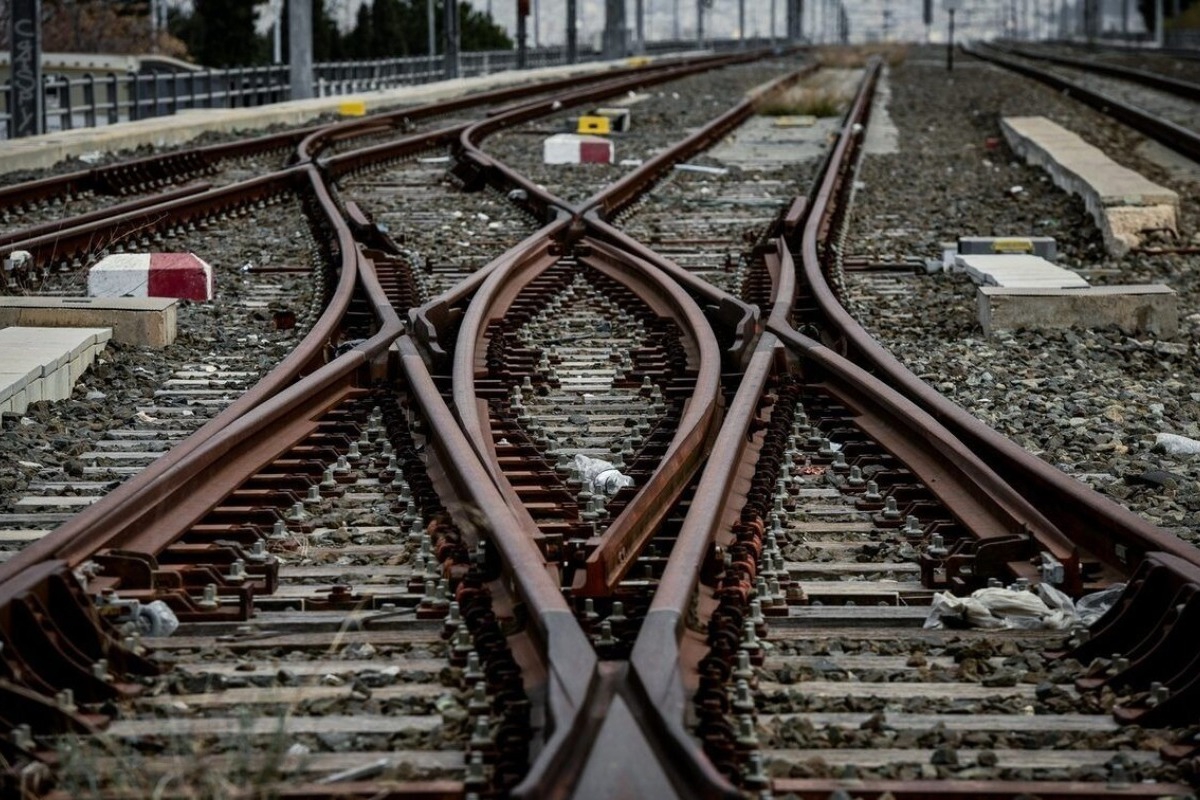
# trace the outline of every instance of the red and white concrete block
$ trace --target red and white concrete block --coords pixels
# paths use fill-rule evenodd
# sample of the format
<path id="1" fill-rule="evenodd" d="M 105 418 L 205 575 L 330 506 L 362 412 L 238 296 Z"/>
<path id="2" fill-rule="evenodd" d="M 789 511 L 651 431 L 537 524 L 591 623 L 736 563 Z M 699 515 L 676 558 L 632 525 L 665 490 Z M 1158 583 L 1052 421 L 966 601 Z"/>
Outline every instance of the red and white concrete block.
<path id="1" fill-rule="evenodd" d="M 553 135 L 544 140 L 543 155 L 545 164 L 613 163 L 615 153 L 613 144 L 610 140 L 597 136 L 562 133 Z"/>
<path id="2" fill-rule="evenodd" d="M 160 297 L 186 299 L 201 302 L 212 301 L 214 292 L 213 267 L 192 253 L 128 253 L 111 255 L 103 259 L 89 270 L 88 292 L 91 297 Z"/>

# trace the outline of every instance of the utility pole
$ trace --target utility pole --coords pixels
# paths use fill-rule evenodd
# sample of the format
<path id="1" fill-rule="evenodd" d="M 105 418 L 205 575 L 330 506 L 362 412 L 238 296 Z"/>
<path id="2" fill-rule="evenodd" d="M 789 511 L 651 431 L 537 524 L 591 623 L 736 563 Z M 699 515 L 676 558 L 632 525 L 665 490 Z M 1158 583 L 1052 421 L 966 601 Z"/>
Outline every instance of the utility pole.
<path id="1" fill-rule="evenodd" d="M 636 0 L 635 5 L 635 12 L 636 18 L 635 22 L 636 28 L 636 40 L 635 51 L 639 54 L 644 53 L 645 49 L 645 13 L 644 0 Z"/>
<path id="2" fill-rule="evenodd" d="M 738 0 L 738 34 L 739 48 L 745 48 L 745 0 Z"/>
<path id="3" fill-rule="evenodd" d="M 430 66 L 432 69 L 432 61 L 437 52 L 436 45 L 436 28 L 435 21 L 436 17 L 435 4 L 435 0 L 426 0 L 427 32 L 427 50 L 430 60 Z"/>
<path id="4" fill-rule="evenodd" d="M 313 85 L 313 58 L 312 7 L 311 0 L 288 0 L 289 75 L 292 100 L 313 98 L 314 94 Z"/>
<path id="5" fill-rule="evenodd" d="M 697 0 L 697 41 L 699 46 L 703 47 L 705 35 L 704 34 L 704 0 Z"/>
<path id="6" fill-rule="evenodd" d="M 617 59 L 625 56 L 625 33 L 626 25 L 624 0 L 606 0 L 605 7 L 605 22 L 603 36 L 603 49 L 604 57 L 608 59 Z"/>
<path id="7" fill-rule="evenodd" d="M 450 79 L 459 77 L 459 46 L 460 40 L 458 6 L 456 0 L 444 0 L 443 8 L 444 12 L 443 21 L 445 47 L 443 72 L 445 78 Z"/>
<path id="8" fill-rule="evenodd" d="M 566 33 L 567 63 L 572 64 L 576 63 L 578 59 L 577 42 L 577 13 L 576 0 L 567 0 L 567 22 Z"/>
<path id="9" fill-rule="evenodd" d="M 529 0 L 517 0 L 516 6 L 517 18 L 517 69 L 524 69 L 528 66 L 527 25 L 527 19 L 529 15 Z"/>
<path id="10" fill-rule="evenodd" d="M 44 98 L 42 88 L 41 53 L 41 0 L 13 0 L 10 7 L 11 14 L 10 25 L 12 104 L 12 135 L 16 138 L 41 134 L 43 129 Z"/>

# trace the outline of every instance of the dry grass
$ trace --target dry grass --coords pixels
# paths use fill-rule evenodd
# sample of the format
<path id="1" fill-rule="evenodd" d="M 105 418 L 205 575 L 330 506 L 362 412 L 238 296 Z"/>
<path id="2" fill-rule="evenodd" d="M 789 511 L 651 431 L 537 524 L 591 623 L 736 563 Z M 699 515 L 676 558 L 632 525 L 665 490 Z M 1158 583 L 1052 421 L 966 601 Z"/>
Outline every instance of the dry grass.
<path id="1" fill-rule="evenodd" d="M 841 115 L 850 99 L 846 94 L 834 88 L 822 87 L 802 87 L 796 86 L 767 100 L 757 109 L 757 113 L 764 116 L 781 116 L 808 115 L 818 117 L 832 117 Z"/>
<path id="2" fill-rule="evenodd" d="M 871 56 L 880 55 L 888 66 L 897 66 L 907 57 L 909 45 L 893 42 L 850 46 L 823 46 L 815 49 L 815 55 L 821 66 L 829 68 L 862 68 Z"/>

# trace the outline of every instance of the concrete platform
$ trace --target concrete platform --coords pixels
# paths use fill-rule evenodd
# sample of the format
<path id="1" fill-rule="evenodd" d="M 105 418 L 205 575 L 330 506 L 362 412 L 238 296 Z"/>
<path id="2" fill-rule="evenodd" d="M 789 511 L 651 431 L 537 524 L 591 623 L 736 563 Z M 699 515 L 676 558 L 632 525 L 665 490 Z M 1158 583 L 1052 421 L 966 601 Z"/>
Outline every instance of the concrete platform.
<path id="1" fill-rule="evenodd" d="M 375 91 L 294 101 L 250 108 L 185 110 L 173 115 L 89 128 L 82 128 L 14 140 L 0 140 L 0 173 L 48 168 L 68 158 L 91 154 L 131 150 L 147 145 L 157 148 L 184 144 L 207 132 L 230 133 L 261 131 L 273 126 L 299 126 L 312 122 L 322 115 L 337 114 L 344 104 L 361 102 L 363 110 L 369 112 L 441 101 L 471 93 L 517 84 L 592 73 L 632 65 L 628 59 L 515 71 L 496 72 L 490 75 Z"/>
<path id="2" fill-rule="evenodd" d="M 59 328 L 9 327 L 0 330 L 0 413 L 21 413 L 33 402 L 65 399 L 70 396 L 75 382 L 92 363 L 112 336 L 109 328 Z"/>
<path id="3" fill-rule="evenodd" d="M 172 344 L 176 338 L 178 301 L 170 298 L 110 298 L 15 296 L 0 296 L 0 327 L 22 326 L 48 328 L 102 328 L 110 330 L 112 339 L 122 343 L 159 348 Z"/>
<path id="4" fill-rule="evenodd" d="M 1102 286 L 1077 289 L 1014 289 L 991 286 L 980 286 L 976 293 L 979 322 L 988 337 L 998 330 L 1061 328 L 1071 327 L 1094 328 L 1116 325 L 1128 333 L 1145 332 L 1164 337 L 1174 336 L 1178 329 L 1177 297 L 1174 290 L 1162 284 L 1123 286 Z"/>
<path id="5" fill-rule="evenodd" d="M 1013 255 L 961 254 L 955 255 L 955 264 L 957 268 L 966 272 L 977 284 L 1018 290 L 1035 289 L 1079 289 L 1088 287 L 1089 283 L 1075 272 L 1059 267 L 1043 258 L 1031 255 Z"/>
<path id="6" fill-rule="evenodd" d="M 1043 117 L 1009 117 L 1001 119 L 1001 127 L 1011 148 L 1029 163 L 1039 166 L 1049 172 L 1057 186 L 1080 196 L 1102 232 L 1107 249 L 1114 255 L 1121 256 L 1140 244 L 1143 231 L 1154 229 L 1177 231 L 1178 196 L 1174 191 L 1158 185 L 1139 174 L 1116 163 L 1101 150 L 1085 142 L 1076 134 Z"/>

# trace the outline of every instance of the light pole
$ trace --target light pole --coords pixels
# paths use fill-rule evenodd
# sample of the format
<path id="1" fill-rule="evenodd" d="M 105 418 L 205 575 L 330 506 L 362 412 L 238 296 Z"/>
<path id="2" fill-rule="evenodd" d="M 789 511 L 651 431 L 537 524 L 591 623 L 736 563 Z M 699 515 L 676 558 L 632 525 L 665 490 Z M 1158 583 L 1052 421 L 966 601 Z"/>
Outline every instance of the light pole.
<path id="1" fill-rule="evenodd" d="M 432 68 L 432 60 L 436 53 L 435 9 L 435 4 L 434 0 L 427 0 L 427 42 L 428 54 L 430 58 L 430 65 Z"/>

